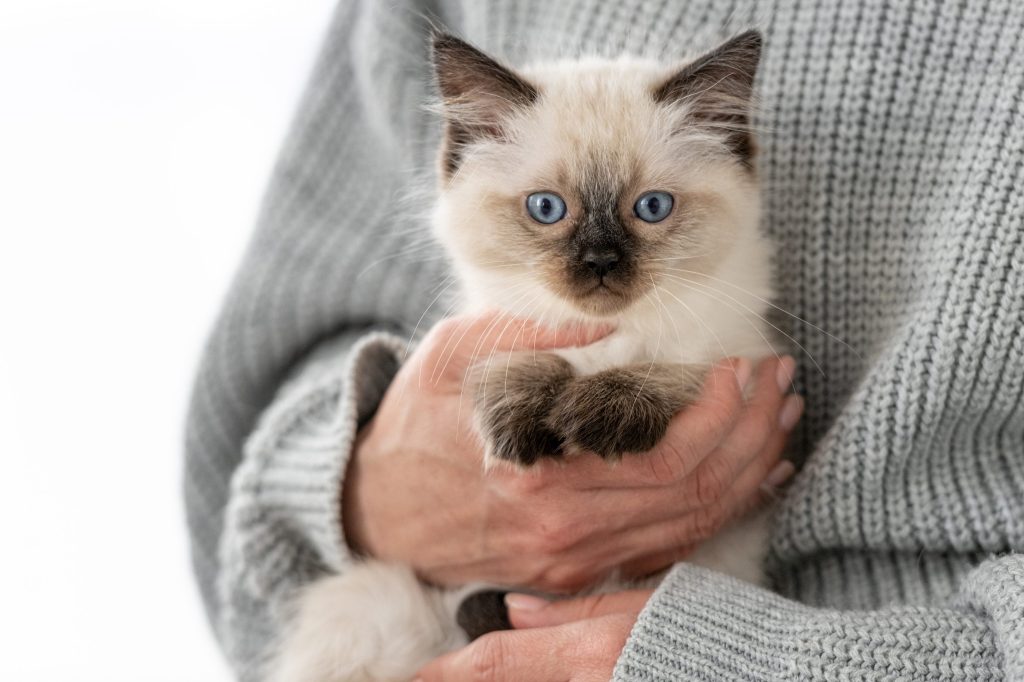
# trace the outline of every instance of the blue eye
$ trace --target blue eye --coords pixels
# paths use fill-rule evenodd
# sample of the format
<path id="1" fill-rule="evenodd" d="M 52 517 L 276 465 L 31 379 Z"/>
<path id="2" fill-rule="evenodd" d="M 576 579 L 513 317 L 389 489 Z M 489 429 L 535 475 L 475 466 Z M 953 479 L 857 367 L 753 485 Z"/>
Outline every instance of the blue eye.
<path id="1" fill-rule="evenodd" d="M 673 208 L 673 199 L 671 195 L 665 192 L 657 191 L 653 191 L 644 194 L 639 198 L 634 206 L 635 214 L 642 220 L 649 223 L 656 223 L 661 221 L 667 217 Z"/>
<path id="2" fill-rule="evenodd" d="M 566 214 L 566 206 L 564 200 L 556 194 L 548 192 L 539 192 L 528 195 L 526 202 L 527 211 L 534 220 L 543 224 L 552 224 L 561 220 Z"/>

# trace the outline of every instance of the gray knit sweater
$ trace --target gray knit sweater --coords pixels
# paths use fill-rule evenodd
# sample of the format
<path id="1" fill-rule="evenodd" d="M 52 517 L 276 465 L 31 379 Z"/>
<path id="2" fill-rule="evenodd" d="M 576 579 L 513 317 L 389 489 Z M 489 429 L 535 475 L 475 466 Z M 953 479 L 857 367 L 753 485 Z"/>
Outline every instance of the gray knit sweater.
<path id="1" fill-rule="evenodd" d="M 853 349 L 803 324 L 791 332 L 823 369 L 819 373 L 805 357 L 799 383 L 809 405 L 795 444 L 807 462 L 781 507 L 769 565 L 775 589 L 768 591 L 685 565 L 675 568 L 641 615 L 616 668 L 615 680 L 1024 680 L 1024 370 L 1024 4 L 1018 0 L 833 0 L 614 0 L 352 0 L 342 3 L 271 184 L 259 225 L 212 335 L 195 388 L 187 430 L 186 493 L 196 575 L 221 643 L 241 679 L 256 680 L 295 588 L 326 572 L 344 571 L 351 559 L 340 531 L 340 489 L 355 429 L 371 413 L 400 363 L 401 340 L 427 307 L 445 273 L 443 259 L 408 236 L 419 224 L 401 199 L 431 169 L 438 125 L 420 106 L 429 97 L 426 21 L 438 20 L 489 50 L 516 60 L 584 51 L 633 51 L 669 58 L 709 45 L 739 27 L 757 24 L 766 32 L 766 53 L 757 88 L 763 103 L 760 169 L 764 182 L 764 228 L 779 242 L 780 305 L 846 341 Z"/>

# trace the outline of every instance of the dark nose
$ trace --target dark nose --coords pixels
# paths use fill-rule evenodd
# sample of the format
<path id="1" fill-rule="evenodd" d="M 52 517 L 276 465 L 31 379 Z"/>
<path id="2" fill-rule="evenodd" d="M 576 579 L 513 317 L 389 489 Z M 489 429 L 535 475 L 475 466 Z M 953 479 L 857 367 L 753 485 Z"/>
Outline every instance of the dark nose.
<path id="1" fill-rule="evenodd" d="M 587 267 L 597 276 L 602 278 L 615 269 L 619 262 L 621 256 L 618 251 L 610 249 L 589 249 L 584 253 L 583 260 Z"/>

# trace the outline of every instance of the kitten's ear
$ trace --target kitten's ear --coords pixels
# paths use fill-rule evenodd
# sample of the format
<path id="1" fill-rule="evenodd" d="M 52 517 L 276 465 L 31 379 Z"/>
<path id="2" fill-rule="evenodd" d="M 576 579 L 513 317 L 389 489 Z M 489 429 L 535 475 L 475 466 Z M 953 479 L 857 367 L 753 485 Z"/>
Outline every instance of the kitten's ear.
<path id="1" fill-rule="evenodd" d="M 684 103 L 690 108 L 691 114 L 698 121 L 722 131 L 731 150 L 746 164 L 751 164 L 755 150 L 750 120 L 753 103 L 753 85 L 761 55 L 762 39 L 760 32 L 752 30 L 738 35 L 686 66 L 654 90 L 656 101 L 668 103 Z"/>
<path id="2" fill-rule="evenodd" d="M 502 122 L 517 110 L 530 106 L 538 97 L 537 89 L 518 75 L 467 43 L 449 34 L 436 33 L 433 38 L 433 61 L 438 86 L 443 99 L 443 110 L 446 121 L 445 139 L 442 151 L 442 170 L 447 178 L 453 175 L 460 164 L 464 147 L 472 142 L 500 136 Z"/>

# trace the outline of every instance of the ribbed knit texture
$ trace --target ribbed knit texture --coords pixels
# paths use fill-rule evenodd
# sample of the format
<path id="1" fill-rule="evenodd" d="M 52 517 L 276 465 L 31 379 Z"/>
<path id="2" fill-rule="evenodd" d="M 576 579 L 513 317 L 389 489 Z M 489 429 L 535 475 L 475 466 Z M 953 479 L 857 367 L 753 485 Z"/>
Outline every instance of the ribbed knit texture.
<path id="1" fill-rule="evenodd" d="M 759 80 L 764 227 L 778 242 L 779 305 L 834 335 L 794 321 L 787 329 L 806 351 L 798 383 L 809 405 L 794 444 L 807 463 L 781 507 L 770 561 L 776 595 L 686 566 L 677 567 L 641 617 L 616 672 L 617 680 L 736 679 L 1024 679 L 1024 559 L 1024 483 L 1024 3 L 1013 0 L 871 2 L 670 0 L 434 0 L 342 2 L 271 185 L 258 228 L 214 330 L 195 387 L 187 434 L 186 493 L 195 567 L 211 619 L 241 677 L 258 680 L 259 663 L 287 615 L 284 605 L 293 588 L 326 571 L 344 570 L 347 559 L 339 523 L 340 480 L 357 423 L 371 411 L 398 363 L 400 341 L 378 336 L 353 355 L 349 349 L 370 328 L 410 332 L 448 274 L 436 249 L 420 246 L 422 204 L 403 200 L 431 178 L 438 125 L 421 107 L 430 95 L 425 20 L 436 18 L 488 50 L 517 59 L 629 51 L 670 59 L 705 48 L 740 28 L 756 24 L 766 32 L 766 50 Z M 272 400 L 272 406 L 243 454 L 243 444 Z M 295 364 L 319 345 L 321 354 L 296 371 Z M 428 325 L 445 311 L 437 304 L 424 317 Z M 289 388 L 278 390 L 288 372 L 297 372 Z"/>

